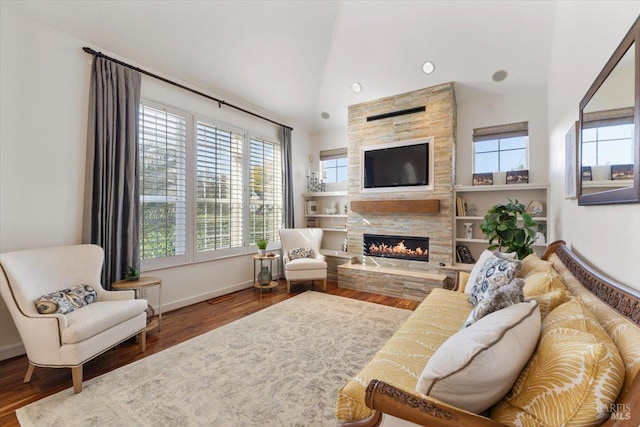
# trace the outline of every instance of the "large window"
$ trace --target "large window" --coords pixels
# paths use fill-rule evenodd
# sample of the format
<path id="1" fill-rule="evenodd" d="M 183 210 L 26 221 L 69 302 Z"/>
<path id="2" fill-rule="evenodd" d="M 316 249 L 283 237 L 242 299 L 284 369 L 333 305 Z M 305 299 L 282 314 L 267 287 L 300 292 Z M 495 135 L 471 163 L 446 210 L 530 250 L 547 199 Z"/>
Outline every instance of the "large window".
<path id="1" fill-rule="evenodd" d="M 474 149 L 474 173 L 484 173 L 528 169 L 528 122 L 522 122 L 513 124 L 474 129 L 473 133 Z"/>
<path id="2" fill-rule="evenodd" d="M 145 101 L 140 109 L 140 146 L 139 155 L 140 177 L 140 234 L 141 256 L 144 268 L 161 267 L 217 258 L 223 256 L 244 254 L 252 250 L 256 240 L 264 238 L 271 242 L 280 241 L 278 232 L 282 225 L 282 183 L 280 142 L 249 136 L 247 131 L 221 125 L 212 120 Z"/>
<path id="3" fill-rule="evenodd" d="M 621 109 L 600 111 L 588 113 L 584 113 L 583 118 L 582 145 L 582 166 L 590 166 L 624 164 L 633 163 L 634 154 L 633 135 L 633 108 L 623 108 Z"/>

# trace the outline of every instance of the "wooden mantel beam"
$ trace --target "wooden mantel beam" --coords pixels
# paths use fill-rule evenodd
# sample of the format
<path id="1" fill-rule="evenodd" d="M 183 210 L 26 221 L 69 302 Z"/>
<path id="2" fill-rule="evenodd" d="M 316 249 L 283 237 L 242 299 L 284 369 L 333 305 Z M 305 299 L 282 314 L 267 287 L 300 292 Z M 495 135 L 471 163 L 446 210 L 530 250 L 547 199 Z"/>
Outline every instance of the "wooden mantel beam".
<path id="1" fill-rule="evenodd" d="M 440 213 L 440 200 L 435 199 L 415 200 L 398 199 L 396 200 L 373 200 L 369 201 L 361 200 L 357 200 L 351 201 L 351 210 L 355 212 L 364 213 Z"/>

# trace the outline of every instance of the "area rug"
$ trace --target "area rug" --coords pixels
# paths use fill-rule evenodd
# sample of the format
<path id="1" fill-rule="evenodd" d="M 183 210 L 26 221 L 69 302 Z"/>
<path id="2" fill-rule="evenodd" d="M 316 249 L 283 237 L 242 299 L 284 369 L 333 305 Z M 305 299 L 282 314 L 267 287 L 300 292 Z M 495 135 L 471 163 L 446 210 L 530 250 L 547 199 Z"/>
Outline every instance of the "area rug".
<path id="1" fill-rule="evenodd" d="M 82 393 L 74 395 L 71 388 L 16 410 L 21 426 L 322 426 L 334 426 L 338 424 L 334 414 L 338 389 L 364 366 L 409 316 L 411 311 L 315 292 L 309 291 L 290 299 L 96 378 L 86 381 Z"/>

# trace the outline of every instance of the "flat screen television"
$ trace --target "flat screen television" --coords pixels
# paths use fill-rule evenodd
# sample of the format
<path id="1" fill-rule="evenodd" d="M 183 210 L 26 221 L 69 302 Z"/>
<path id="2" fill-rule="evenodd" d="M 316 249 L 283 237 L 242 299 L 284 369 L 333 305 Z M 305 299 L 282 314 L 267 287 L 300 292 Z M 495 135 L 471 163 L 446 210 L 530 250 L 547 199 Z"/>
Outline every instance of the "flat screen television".
<path id="1" fill-rule="evenodd" d="M 429 156 L 430 152 L 428 141 L 414 144 L 394 146 L 376 149 L 363 149 L 363 189 L 370 189 L 429 186 Z"/>

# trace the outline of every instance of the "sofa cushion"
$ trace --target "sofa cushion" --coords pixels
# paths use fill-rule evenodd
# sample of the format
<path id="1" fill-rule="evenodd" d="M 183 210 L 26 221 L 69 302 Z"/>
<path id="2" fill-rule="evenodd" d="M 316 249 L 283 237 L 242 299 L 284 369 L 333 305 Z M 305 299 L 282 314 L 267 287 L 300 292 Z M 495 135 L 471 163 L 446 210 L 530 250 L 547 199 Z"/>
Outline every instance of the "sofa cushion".
<path id="1" fill-rule="evenodd" d="M 566 289 L 564 282 L 560 276 L 555 271 L 552 267 L 548 267 L 541 271 L 533 271 L 523 277 L 525 284 L 523 289 L 524 291 L 525 297 L 529 297 L 542 294 L 556 290 Z"/>
<path id="2" fill-rule="evenodd" d="M 480 413 L 499 401 L 510 389 L 535 349 L 540 331 L 540 316 L 537 303 L 532 301 L 525 303 L 519 303 L 489 314 L 468 328 L 463 329 L 444 342 L 427 363 L 418 381 L 417 391 L 471 412 Z"/>
<path id="3" fill-rule="evenodd" d="M 545 293 L 532 296 L 528 298 L 525 296 L 527 300 L 531 299 L 537 301 L 540 307 L 541 318 L 544 320 L 549 313 L 557 307 L 567 301 L 571 298 L 571 296 L 567 289 L 558 289 Z"/>
<path id="4" fill-rule="evenodd" d="M 475 306 L 480 300 L 482 295 L 491 287 L 498 287 L 506 284 L 517 276 L 522 267 L 522 263 L 519 260 L 511 258 L 510 255 L 496 253 L 486 259 L 476 279 L 471 288 L 469 295 L 469 302 Z"/>
<path id="5" fill-rule="evenodd" d="M 365 389 L 372 379 L 384 381 L 410 393 L 414 393 L 418 379 L 427 362 L 436 349 L 452 335 L 459 331 L 466 317 L 473 307 L 468 303 L 466 294 L 442 289 L 434 289 L 415 310 L 408 319 L 394 334 L 368 364 L 339 390 L 336 407 L 336 416 L 341 421 L 361 419 L 369 416 L 374 412 L 365 405 Z"/>
<path id="6" fill-rule="evenodd" d="M 299 258 L 294 260 L 290 261 L 285 265 L 285 269 L 289 271 L 311 270 L 322 269 L 326 269 L 328 264 L 324 261 L 317 260 L 312 258 Z"/>
<path id="7" fill-rule="evenodd" d="M 470 294 L 472 287 L 475 283 L 478 276 L 486 260 L 492 256 L 501 253 L 497 251 L 484 250 L 481 254 L 477 261 L 474 265 L 470 273 L 464 289 L 464 293 Z M 517 253 L 514 252 L 510 253 L 503 253 L 500 255 L 514 259 L 517 257 Z"/>
<path id="8" fill-rule="evenodd" d="M 478 303 L 467 318 L 463 327 L 468 327 L 483 317 L 489 314 L 512 305 L 520 303 L 524 301 L 523 287 L 525 282 L 521 279 L 515 278 L 503 286 L 495 287 L 489 287 L 488 290 L 481 295 Z"/>
<path id="9" fill-rule="evenodd" d="M 64 314 L 69 313 L 87 305 L 95 301 L 97 295 L 95 289 L 88 285 L 82 285 L 40 296 L 35 302 L 36 308 L 40 314 L 52 314 L 57 313 Z"/>
<path id="10" fill-rule="evenodd" d="M 290 260 L 294 260 L 302 258 L 315 258 L 315 254 L 313 249 L 311 248 L 294 248 L 289 251 L 288 256 Z"/>
<path id="11" fill-rule="evenodd" d="M 508 425 L 565 426 L 596 426 L 609 417 L 608 410 L 615 401 L 622 387 L 625 373 L 623 361 L 614 343 L 595 317 L 576 297 L 550 312 L 543 322 L 540 342 L 538 348 L 516 382 L 512 390 L 492 411 L 492 419 Z"/>
<path id="12" fill-rule="evenodd" d="M 61 333 L 62 344 L 70 344 L 77 343 L 94 336 L 142 313 L 146 311 L 148 304 L 146 300 L 142 299 L 132 299 L 123 301 L 100 301 L 84 307 L 82 309 L 66 314 L 68 325 Z"/>
<path id="13" fill-rule="evenodd" d="M 523 267 L 521 273 L 520 272 L 521 277 L 525 277 L 529 274 L 533 272 L 545 271 L 555 266 L 552 262 L 540 259 L 538 255 L 534 252 L 523 259 L 522 262 Z"/>

